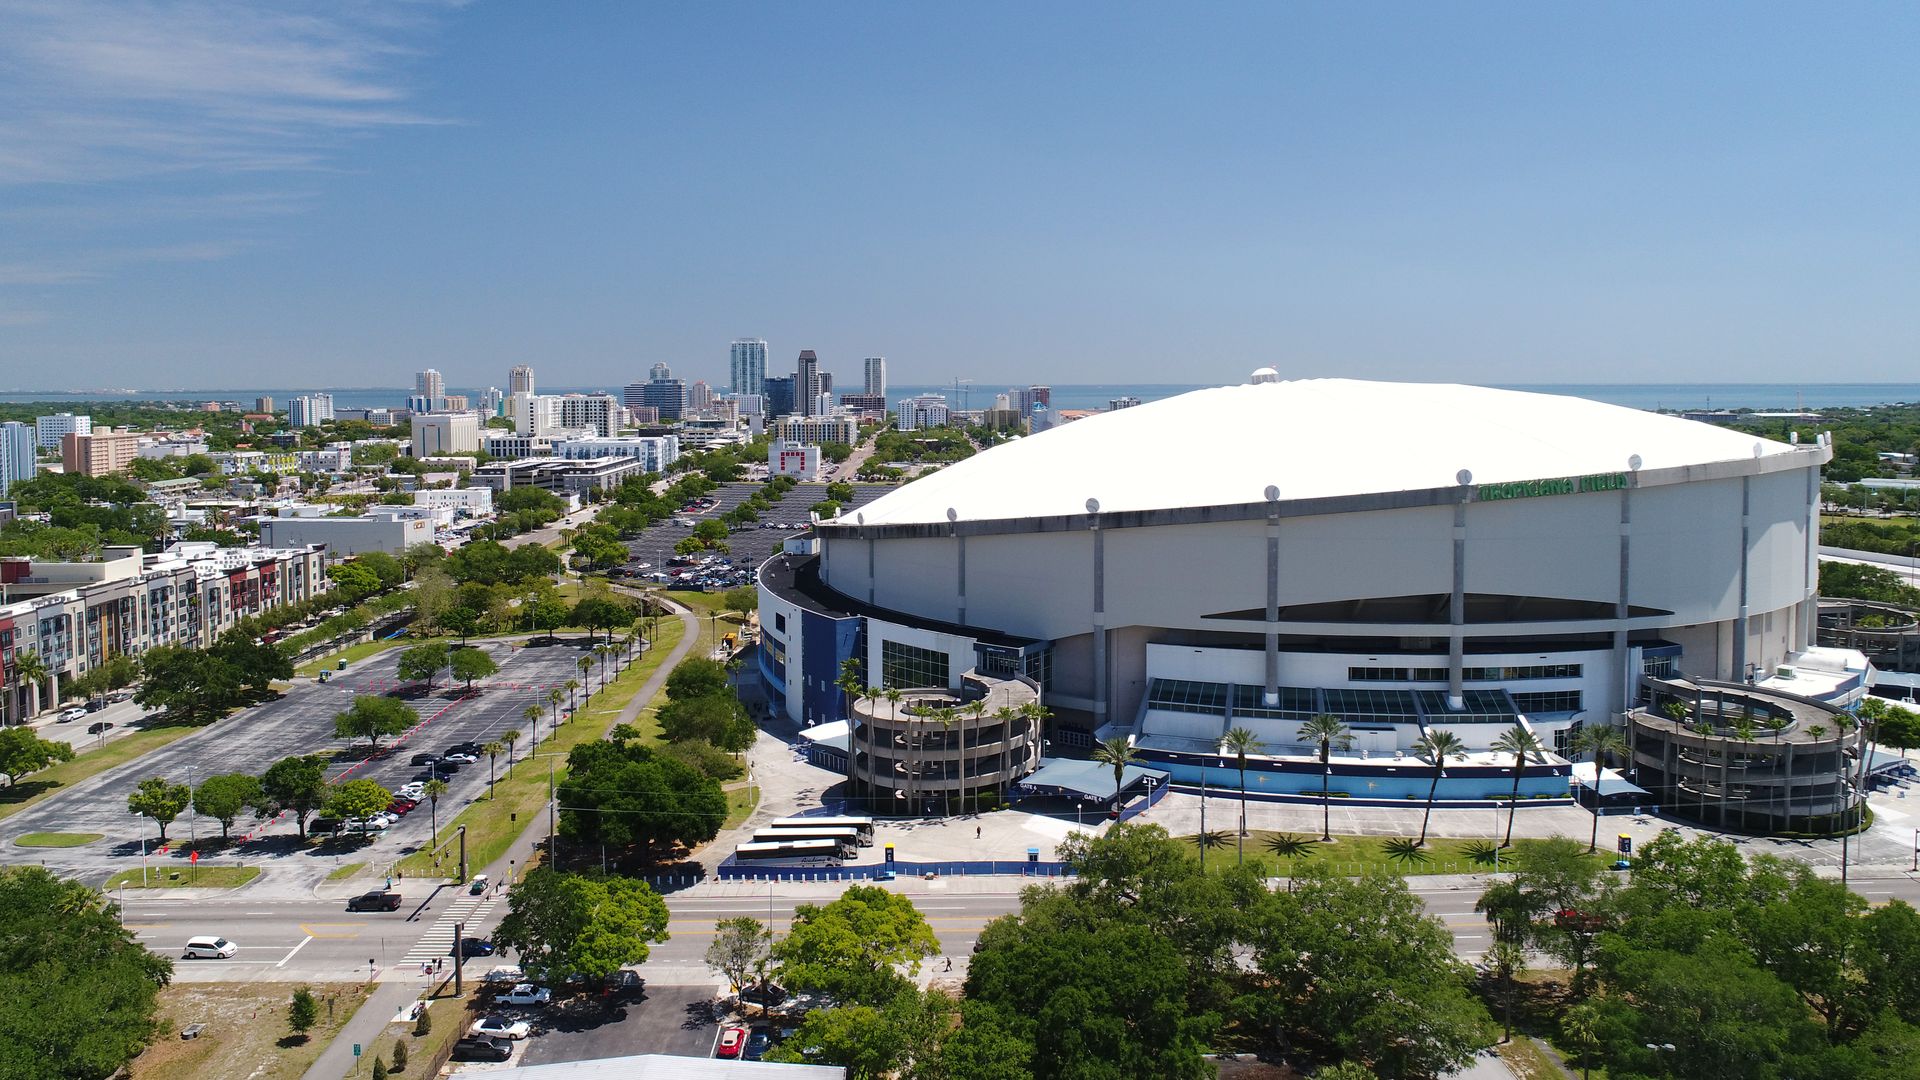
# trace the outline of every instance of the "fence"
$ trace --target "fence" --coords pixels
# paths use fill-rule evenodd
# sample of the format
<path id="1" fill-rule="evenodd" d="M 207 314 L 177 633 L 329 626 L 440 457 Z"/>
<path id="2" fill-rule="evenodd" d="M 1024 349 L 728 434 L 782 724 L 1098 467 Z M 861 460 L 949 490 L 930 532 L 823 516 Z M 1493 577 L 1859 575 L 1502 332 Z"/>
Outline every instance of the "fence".
<path id="1" fill-rule="evenodd" d="M 1158 802 L 1173 785 L 1164 781 L 1150 785 L 1148 796 L 1143 800 L 1134 800 L 1121 809 L 1118 820 L 1124 822 L 1144 812 Z"/>
<path id="2" fill-rule="evenodd" d="M 717 872 L 718 880 L 809 881 L 865 881 L 890 870 L 898 877 L 919 877 L 930 873 L 943 877 L 993 875 L 1053 878 L 1068 876 L 1066 864 L 1058 862 L 998 861 L 908 862 L 836 867 L 783 866 L 751 863 L 735 863 L 730 860 L 722 863 Z"/>

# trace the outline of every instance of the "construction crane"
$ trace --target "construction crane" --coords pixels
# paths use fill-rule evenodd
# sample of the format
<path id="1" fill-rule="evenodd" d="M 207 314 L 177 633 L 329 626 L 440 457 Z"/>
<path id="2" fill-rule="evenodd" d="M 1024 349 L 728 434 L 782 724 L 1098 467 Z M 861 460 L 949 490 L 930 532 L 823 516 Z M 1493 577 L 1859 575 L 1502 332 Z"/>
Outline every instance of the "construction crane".
<path id="1" fill-rule="evenodd" d="M 968 399 L 969 391 L 965 388 L 972 384 L 975 380 L 955 377 L 953 381 L 954 393 L 959 402 L 961 412 L 969 412 Z"/>

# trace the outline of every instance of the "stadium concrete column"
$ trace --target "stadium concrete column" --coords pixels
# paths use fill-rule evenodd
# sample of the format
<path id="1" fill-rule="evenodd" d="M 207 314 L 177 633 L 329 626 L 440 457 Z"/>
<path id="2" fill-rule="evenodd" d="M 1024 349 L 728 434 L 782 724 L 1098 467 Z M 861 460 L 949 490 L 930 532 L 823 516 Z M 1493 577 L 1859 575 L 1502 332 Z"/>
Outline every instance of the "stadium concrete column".
<path id="1" fill-rule="evenodd" d="M 1747 666 L 1750 607 L 1751 497 L 1751 477 L 1743 477 L 1741 481 L 1740 556 L 1738 579 L 1738 613 L 1732 644 L 1732 673 L 1730 682 L 1749 682 Z M 1761 449 L 1756 443 L 1756 458 Z"/>
<path id="2" fill-rule="evenodd" d="M 956 624 L 962 626 L 967 625 L 966 610 L 966 548 L 965 537 L 957 533 L 957 511 L 950 507 L 945 511 L 949 524 L 949 535 L 955 540 L 957 548 L 957 588 L 956 595 L 957 607 Z"/>
<path id="3" fill-rule="evenodd" d="M 1107 671 L 1108 665 L 1104 604 L 1104 539 L 1099 517 L 1100 502 L 1095 498 L 1089 498 L 1084 505 L 1088 513 L 1093 547 L 1093 605 L 1092 620 L 1093 670 L 1094 685 L 1092 694 L 1095 732 L 1100 731 L 1107 723 L 1108 709 Z"/>
<path id="4" fill-rule="evenodd" d="M 1455 505 L 1452 532 L 1452 583 L 1449 606 L 1448 707 L 1455 710 L 1464 709 L 1463 667 L 1464 653 L 1464 612 L 1466 548 L 1466 523 L 1467 505 L 1472 495 L 1472 472 L 1462 468 L 1456 476 L 1460 489 Z"/>
<path id="5" fill-rule="evenodd" d="M 1616 625 L 1612 635 L 1616 677 L 1615 700 L 1608 703 L 1610 716 L 1619 725 L 1625 725 L 1625 715 L 1636 694 L 1636 673 L 1631 670 L 1628 622 L 1630 615 L 1630 560 L 1633 488 L 1637 485 L 1638 472 L 1643 462 L 1639 454 L 1633 454 L 1628 458 L 1629 481 L 1620 491 L 1619 532 L 1619 572 L 1615 616 Z"/>
<path id="6" fill-rule="evenodd" d="M 1279 584 L 1279 488 L 1270 484 L 1264 492 L 1268 504 L 1266 568 L 1266 582 L 1264 703 L 1270 708 L 1278 705 L 1279 640 L 1278 619 Z"/>
<path id="7" fill-rule="evenodd" d="M 1796 650 L 1815 645 L 1817 637 L 1818 550 L 1817 543 L 1807 543 L 1803 570 L 1803 599 L 1798 620 Z M 1819 525 L 1819 468 L 1817 464 L 1805 470 L 1806 486 L 1807 526 L 1810 538 L 1817 536 Z M 1798 443 L 1798 436 L 1795 432 L 1794 443 Z"/>

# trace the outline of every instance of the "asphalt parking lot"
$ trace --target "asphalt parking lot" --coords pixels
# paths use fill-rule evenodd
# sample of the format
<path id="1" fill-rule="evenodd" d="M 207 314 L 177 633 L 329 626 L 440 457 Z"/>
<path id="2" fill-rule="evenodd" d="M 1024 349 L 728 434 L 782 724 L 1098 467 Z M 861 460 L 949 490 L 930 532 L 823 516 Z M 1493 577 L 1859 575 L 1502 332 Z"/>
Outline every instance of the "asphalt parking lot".
<path id="1" fill-rule="evenodd" d="M 518 1065 L 547 1064 L 635 1054 L 653 1053 L 695 1057 L 710 1056 L 718 1028 L 714 985 L 656 986 L 649 983 L 641 1000 L 607 1008 L 584 1003 L 546 1011 L 542 1016 L 548 1030 L 531 1039 Z"/>
<path id="2" fill-rule="evenodd" d="M 810 507 L 825 498 L 825 485 L 802 483 L 760 516 L 759 522 L 732 532 L 726 540 L 731 553 L 725 556 L 733 566 L 747 573 L 764 562 L 784 541 L 797 533 L 793 527 L 810 525 Z M 641 575 L 668 571 L 667 560 L 674 556 L 674 545 L 691 534 L 691 528 L 668 522 L 626 542 L 630 555 L 629 569 L 639 562 L 650 564 Z M 697 521 L 720 518 L 763 487 L 757 483 L 735 483 L 718 486 L 709 496 L 717 501 L 711 509 L 682 517 Z M 855 499 L 842 510 L 847 513 L 895 489 L 895 485 L 855 484 Z M 783 530 L 775 525 L 790 526 Z"/>
<path id="3" fill-rule="evenodd" d="M 544 739 L 551 723 L 548 691 L 579 675 L 575 665 L 586 649 L 586 639 L 564 634 L 554 643 L 479 642 L 502 668 L 472 693 L 444 681 L 430 694 L 396 680 L 397 649 L 379 654 L 324 684 L 301 679 L 281 698 L 244 711 L 127 764 L 85 781 L 9 818 L 0 829 L 0 845 L 27 831 L 100 832 L 105 838 L 80 848 L 45 849 L 47 866 L 73 876 L 90 877 L 139 862 L 144 845 L 158 837 L 152 821 L 129 813 L 126 799 L 143 778 L 161 776 L 175 782 L 196 783 L 217 772 L 261 773 L 279 759 L 296 754 L 328 754 L 330 779 L 369 777 L 392 791 L 423 770 L 407 764 L 414 752 L 439 752 L 458 741 L 489 742 L 510 728 L 522 731 L 514 756 L 527 755 L 535 727 L 522 713 L 536 701 L 546 710 L 537 728 Z M 363 740 L 350 748 L 333 735 L 333 718 L 359 693 L 394 693 L 420 714 L 423 722 L 370 758 Z M 220 854 L 221 861 L 290 854 L 294 829 L 289 818 L 264 823 L 246 815 L 233 823 L 234 846 Z M 429 814 L 424 806 L 376 838 L 366 854 L 376 859 L 392 858 L 429 839 Z M 437 810 L 442 823 L 486 790 L 487 762 L 484 757 L 453 775 Z M 219 835 L 219 823 L 187 810 L 168 828 L 174 842 Z M 330 860 L 314 859 L 322 872 Z"/>

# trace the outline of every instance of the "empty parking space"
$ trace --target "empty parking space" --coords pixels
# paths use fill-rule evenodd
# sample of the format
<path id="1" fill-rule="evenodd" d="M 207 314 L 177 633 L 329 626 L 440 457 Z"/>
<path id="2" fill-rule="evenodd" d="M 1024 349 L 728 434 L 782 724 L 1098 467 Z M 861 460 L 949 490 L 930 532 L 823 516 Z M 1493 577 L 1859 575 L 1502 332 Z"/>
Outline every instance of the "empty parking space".
<path id="1" fill-rule="evenodd" d="M 783 542 L 810 524 L 811 507 L 827 497 L 824 484 L 800 484 L 761 515 L 759 522 L 732 530 L 726 541 L 729 552 L 719 556 L 736 568 L 741 578 L 732 584 L 747 584 L 746 574 L 766 560 Z M 629 565 L 642 575 L 670 573 L 679 568 L 669 566 L 676 544 L 691 534 L 693 526 L 672 521 L 647 530 L 627 543 L 631 558 Z M 682 514 L 676 521 L 718 520 L 764 486 L 756 483 L 723 484 L 707 496 L 715 501 L 712 507 L 693 514 Z M 891 485 L 854 484 L 855 499 L 843 509 L 849 512 L 895 489 Z M 649 564 L 644 569 L 636 567 L 639 562 Z"/>

